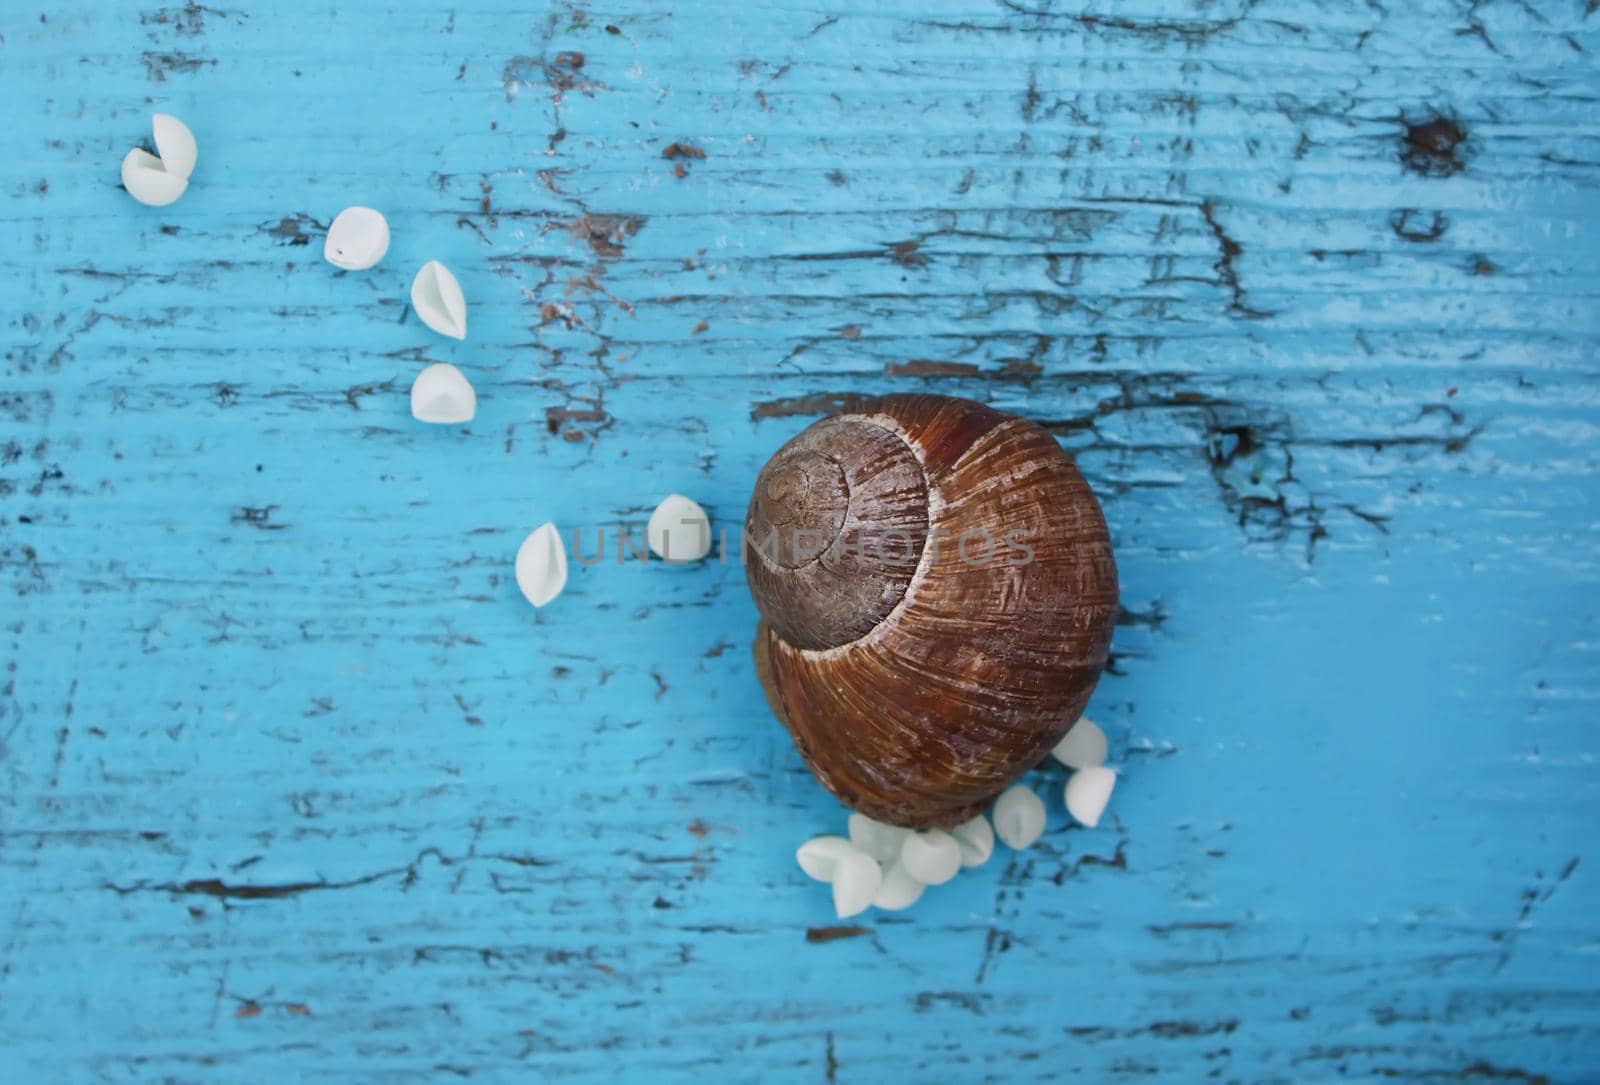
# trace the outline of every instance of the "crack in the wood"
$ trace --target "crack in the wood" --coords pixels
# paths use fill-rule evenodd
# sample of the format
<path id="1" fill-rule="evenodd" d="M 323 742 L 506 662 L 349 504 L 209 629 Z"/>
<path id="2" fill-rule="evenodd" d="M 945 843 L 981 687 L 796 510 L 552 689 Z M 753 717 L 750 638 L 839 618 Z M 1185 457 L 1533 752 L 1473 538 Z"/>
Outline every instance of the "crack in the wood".
<path id="1" fill-rule="evenodd" d="M 1229 312 L 1256 320 L 1271 315 L 1245 304 L 1245 292 L 1240 280 L 1235 260 L 1244 253 L 1243 246 L 1231 237 L 1217 218 L 1214 201 L 1206 200 L 1198 205 L 1203 219 L 1218 245 L 1221 255 L 1213 267 L 1231 294 Z"/>
<path id="2" fill-rule="evenodd" d="M 407 888 L 418 880 L 421 864 L 431 858 L 445 868 L 474 861 L 502 862 L 521 867 L 546 867 L 555 865 L 554 861 L 527 855 L 471 853 L 465 856 L 453 857 L 435 848 L 426 848 L 408 863 L 348 879 L 272 883 L 234 882 L 219 878 L 200 878 L 177 882 L 156 882 L 140 881 L 125 885 L 106 883 L 105 888 L 120 896 L 154 893 L 176 896 L 206 896 L 226 902 L 237 900 L 282 900 L 312 893 L 353 889 L 396 878 Z M 505 891 L 495 882 L 496 892 Z"/>

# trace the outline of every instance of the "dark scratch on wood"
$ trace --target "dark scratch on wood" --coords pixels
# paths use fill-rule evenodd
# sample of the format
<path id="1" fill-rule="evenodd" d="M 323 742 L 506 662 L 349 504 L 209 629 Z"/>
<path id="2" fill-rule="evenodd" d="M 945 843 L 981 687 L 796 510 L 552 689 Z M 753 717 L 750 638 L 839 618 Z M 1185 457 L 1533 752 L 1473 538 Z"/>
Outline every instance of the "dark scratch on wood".
<path id="1" fill-rule="evenodd" d="M 1233 1034 L 1238 1028 L 1240 1022 L 1236 1017 L 1211 1021 L 1181 1020 L 1158 1020 L 1147 1025 L 1124 1028 L 1101 1026 L 1069 1026 L 1067 1034 L 1091 1043 L 1105 1040 L 1148 1037 L 1167 1040 L 1179 1040 Z"/>
<path id="2" fill-rule="evenodd" d="M 1230 312 L 1252 318 L 1259 318 L 1269 315 L 1245 305 L 1245 292 L 1240 280 L 1235 260 L 1244 253 L 1243 246 L 1231 237 L 1218 220 L 1214 203 L 1208 200 L 1200 203 L 1200 213 L 1218 244 L 1221 254 L 1213 267 L 1230 293 Z"/>
<path id="3" fill-rule="evenodd" d="M 176 895 L 195 894 L 213 897 L 218 899 L 257 900 L 282 899 L 309 892 L 345 888 L 365 883 L 373 878 L 341 883 L 319 882 L 288 883 L 275 885 L 229 884 L 217 879 L 198 879 L 176 884 L 147 887 L 153 890 L 168 892 Z M 119 894 L 131 891 L 113 887 Z"/>
<path id="4" fill-rule="evenodd" d="M 1400 208 L 1392 212 L 1389 218 L 1390 227 L 1396 235 L 1409 242 L 1418 243 L 1426 243 L 1436 241 L 1446 233 L 1449 223 L 1447 216 L 1439 211 L 1424 212 L 1415 208 Z M 1426 218 L 1426 225 L 1419 225 Z"/>
<path id="5" fill-rule="evenodd" d="M 180 36 L 195 37 L 203 35 L 206 29 L 206 20 L 208 16 L 242 23 L 250 17 L 245 12 L 208 7 L 191 0 L 183 6 L 158 9 L 140 14 L 139 18 L 142 25 L 169 27 Z M 152 39 L 158 38 L 157 34 L 151 34 Z"/>
<path id="6" fill-rule="evenodd" d="M 1447 177 L 1455 175 L 1466 167 L 1460 150 L 1468 137 L 1458 119 L 1452 116 L 1436 114 L 1427 119 L 1413 122 L 1402 117 L 1400 121 L 1404 128 L 1402 136 L 1400 158 L 1404 167 L 1414 173 L 1428 177 Z"/>
<path id="7" fill-rule="evenodd" d="M 272 521 L 273 512 L 280 506 L 274 505 L 264 506 L 237 506 L 230 515 L 230 522 L 244 524 L 265 531 L 278 531 L 287 529 L 290 525 Z"/>
<path id="8" fill-rule="evenodd" d="M 1177 933 L 1203 931 L 1225 932 L 1236 929 L 1237 924 L 1230 921 L 1189 921 L 1164 924 L 1148 925 L 1146 929 L 1152 934 L 1158 937 L 1164 937 Z"/>
<path id="9" fill-rule="evenodd" d="M 1126 856 L 1127 848 L 1127 840 L 1118 840 L 1113 856 L 1109 858 L 1092 854 L 1086 854 L 1080 857 L 1071 869 L 1076 873 L 1087 867 L 1102 867 L 1124 872 L 1128 870 L 1128 865 Z"/>
<path id="10" fill-rule="evenodd" d="M 871 397 L 855 393 L 831 394 L 819 393 L 792 397 L 755 404 L 751 412 L 751 418 L 757 421 L 765 419 L 813 415 L 824 415 L 842 412 L 860 404 Z"/>
<path id="11" fill-rule="evenodd" d="M 907 268 L 919 268 L 927 265 L 928 258 L 919 251 L 922 243 L 919 238 L 904 241 L 885 243 L 881 249 L 862 249 L 817 253 L 802 253 L 791 255 L 788 259 L 811 262 L 878 259 L 887 257 L 891 262 Z"/>
<path id="12" fill-rule="evenodd" d="M 924 991 L 917 994 L 912 1002 L 915 1012 L 926 1013 L 946 1006 L 958 1009 L 975 1016 L 982 1016 L 985 1011 L 985 1003 L 989 996 L 977 993 L 954 991 Z"/>
<path id="13" fill-rule="evenodd" d="M 259 232 L 273 238 L 280 244 L 301 247 L 308 245 L 315 235 L 325 234 L 329 225 L 319 221 L 310 215 L 302 212 L 297 214 L 284 216 L 275 223 L 264 224 L 258 228 Z"/>
<path id="14" fill-rule="evenodd" d="M 885 365 L 885 375 L 899 377 L 976 377 L 981 375 L 981 369 L 975 364 L 922 359 L 913 359 L 902 363 L 890 362 Z"/>
<path id="15" fill-rule="evenodd" d="M 175 52 L 145 52 L 141 55 L 149 78 L 156 82 L 166 82 L 169 74 L 194 74 L 208 67 L 216 67 L 215 59 L 192 56 Z"/>
<path id="16" fill-rule="evenodd" d="M 645 216 L 621 214 L 595 214 L 591 213 L 571 222 L 567 228 L 572 236 L 586 243 L 597 256 L 607 260 L 620 259 L 624 254 L 624 246 L 627 240 L 637 235 L 647 220 Z"/>

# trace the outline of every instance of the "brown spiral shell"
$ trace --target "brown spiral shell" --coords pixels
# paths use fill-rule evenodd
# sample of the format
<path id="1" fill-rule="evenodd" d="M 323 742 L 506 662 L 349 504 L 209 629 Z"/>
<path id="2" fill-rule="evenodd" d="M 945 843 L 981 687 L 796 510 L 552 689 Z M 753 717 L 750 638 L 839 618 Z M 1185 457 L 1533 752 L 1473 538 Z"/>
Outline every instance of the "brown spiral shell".
<path id="1" fill-rule="evenodd" d="M 745 560 L 750 587 L 763 619 L 756 638 L 756 666 L 770 704 L 819 780 L 847 806 L 888 824 L 947 828 L 973 816 L 1045 755 L 1081 714 L 1105 665 L 1119 594 L 1109 534 L 1099 505 L 1073 463 L 1050 434 L 1030 421 L 965 400 L 924 394 L 880 398 L 810 426 L 776 453 L 758 478 L 746 523 Z"/>

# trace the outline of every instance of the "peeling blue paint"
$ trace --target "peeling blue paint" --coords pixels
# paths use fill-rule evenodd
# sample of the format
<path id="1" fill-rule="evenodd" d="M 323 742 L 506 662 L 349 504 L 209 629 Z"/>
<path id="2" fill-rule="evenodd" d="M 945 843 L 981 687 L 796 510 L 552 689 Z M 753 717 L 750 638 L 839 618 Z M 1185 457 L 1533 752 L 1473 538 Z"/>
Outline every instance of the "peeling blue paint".
<path id="1" fill-rule="evenodd" d="M 1597 557 L 1600 25 L 1590 4 L 1270 0 L 726 5 L 508 10 L 419 5 L 70 3 L 0 12 L 0 92 L 11 106 L 0 221 L 0 619 L 0 1070 L 15 1081 L 617 1078 L 748 1080 L 1380 1080 L 1586 1081 L 1600 1077 L 1595 901 Z M 686 492 L 733 531 L 765 457 L 822 411 L 892 389 L 966 394 L 1047 423 L 1101 494 L 1117 543 L 1127 608 L 1095 706 L 1124 775 L 1101 830 L 1067 825 L 1053 768 L 1035 775 L 1054 820 L 1042 843 L 930 892 L 912 912 L 839 922 L 790 860 L 801 839 L 844 823 L 766 711 L 747 656 L 755 617 L 738 566 L 574 565 L 567 594 L 540 612 L 520 600 L 510 562 L 531 527 L 639 528 L 661 495 Z M 116 167 L 159 109 L 183 117 L 200 139 L 199 170 L 179 204 L 148 210 L 119 190 Z M 378 269 L 341 275 L 319 260 L 325 223 L 351 203 L 381 208 L 395 237 Z M 433 337 L 405 309 L 410 274 L 436 257 L 460 276 L 472 309 L 466 344 Z M 407 416 L 410 378 L 434 360 L 460 365 L 480 395 L 471 426 L 420 427 Z"/>

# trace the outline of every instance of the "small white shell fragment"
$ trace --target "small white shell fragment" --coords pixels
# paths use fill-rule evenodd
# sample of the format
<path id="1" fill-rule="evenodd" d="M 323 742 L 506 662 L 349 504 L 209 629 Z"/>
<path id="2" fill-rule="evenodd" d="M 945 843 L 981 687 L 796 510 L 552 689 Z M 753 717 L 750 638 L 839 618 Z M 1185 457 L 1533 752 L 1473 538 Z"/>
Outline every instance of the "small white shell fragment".
<path id="1" fill-rule="evenodd" d="M 796 859 L 802 870 L 815 881 L 832 882 L 837 865 L 845 856 L 859 852 L 847 839 L 834 835 L 824 835 L 807 841 L 796 851 Z"/>
<path id="2" fill-rule="evenodd" d="M 711 550 L 711 536 L 709 520 L 702 507 L 690 498 L 677 494 L 671 494 L 658 505 L 650 517 L 647 528 L 649 547 L 659 558 L 672 563 L 697 561 L 705 557 Z"/>
<path id="3" fill-rule="evenodd" d="M 411 391 L 411 412 L 417 420 L 433 424 L 458 424 L 472 420 L 476 410 L 476 395 L 469 382 L 455 366 L 447 363 L 437 363 L 424 368 L 414 380 Z"/>
<path id="4" fill-rule="evenodd" d="M 564 544 L 556 525 L 547 522 L 539 527 L 526 538 L 518 550 L 515 563 L 515 574 L 519 588 L 533 606 L 542 608 L 562 592 L 567 580 L 567 558 Z"/>
<path id="5" fill-rule="evenodd" d="M 412 307 L 424 324 L 437 333 L 460 340 L 465 338 L 467 326 L 466 302 L 458 281 L 446 267 L 437 261 L 429 261 L 419 270 L 412 283 L 410 296 Z"/>
<path id="6" fill-rule="evenodd" d="M 914 833 L 907 836 L 902 846 L 900 862 L 910 876 L 927 885 L 940 885 L 952 879 L 961 868 L 961 850 L 955 838 L 942 830 L 933 829 Z"/>
<path id="7" fill-rule="evenodd" d="M 910 907 L 923 895 L 925 885 L 910 875 L 901 862 L 894 862 L 883 869 L 882 882 L 872 902 L 873 906 L 886 911 L 897 911 Z"/>
<path id="8" fill-rule="evenodd" d="M 834 906 L 837 916 L 842 919 L 851 917 L 867 910 L 876 898 L 882 882 L 882 872 L 877 862 L 869 856 L 852 846 L 849 852 L 840 857 L 833 871 L 832 881 Z"/>
<path id="9" fill-rule="evenodd" d="M 949 830 L 959 846 L 962 866 L 969 868 L 981 866 L 991 857 L 994 848 L 995 834 L 987 819 L 981 814 Z"/>
<path id="10" fill-rule="evenodd" d="M 136 147 L 126 155 L 121 165 L 121 180 L 128 193 L 140 203 L 154 207 L 164 207 L 173 203 L 184 194 L 188 186 L 187 178 L 170 173 L 163 168 L 161 160 Z"/>
<path id="11" fill-rule="evenodd" d="M 852 813 L 848 820 L 849 840 L 879 862 L 890 862 L 898 858 L 905 838 L 910 835 L 911 830 L 878 822 L 861 813 Z"/>
<path id="12" fill-rule="evenodd" d="M 342 270 L 353 271 L 364 270 L 374 266 L 385 256 L 390 244 L 390 232 L 385 217 L 373 208 L 353 206 L 342 210 L 331 223 L 325 240 L 324 259 Z"/>
<path id="13" fill-rule="evenodd" d="M 1100 766 L 1090 766 L 1073 772 L 1067 782 L 1065 789 L 1065 801 L 1069 814 L 1077 821 L 1086 827 L 1093 828 L 1097 826 L 1107 806 L 1116 782 L 1116 771 Z"/>
<path id="14" fill-rule="evenodd" d="M 193 172 L 197 161 L 197 146 L 195 138 L 189 128 L 177 118 L 167 114 L 155 114 L 152 123 L 154 144 L 163 169 L 168 173 L 187 181 Z"/>
<path id="15" fill-rule="evenodd" d="M 1101 765 L 1105 762 L 1108 750 L 1107 739 L 1102 729 L 1087 717 L 1082 717 L 1072 727 L 1052 751 L 1052 756 L 1058 761 L 1070 768 L 1077 769 Z"/>
<path id="16" fill-rule="evenodd" d="M 1037 841 L 1044 831 L 1047 819 L 1044 805 L 1037 795 L 1024 786 L 1016 785 L 1006 790 L 996 802 L 991 813 L 995 834 L 1008 846 L 1017 850 L 1025 849 Z"/>

